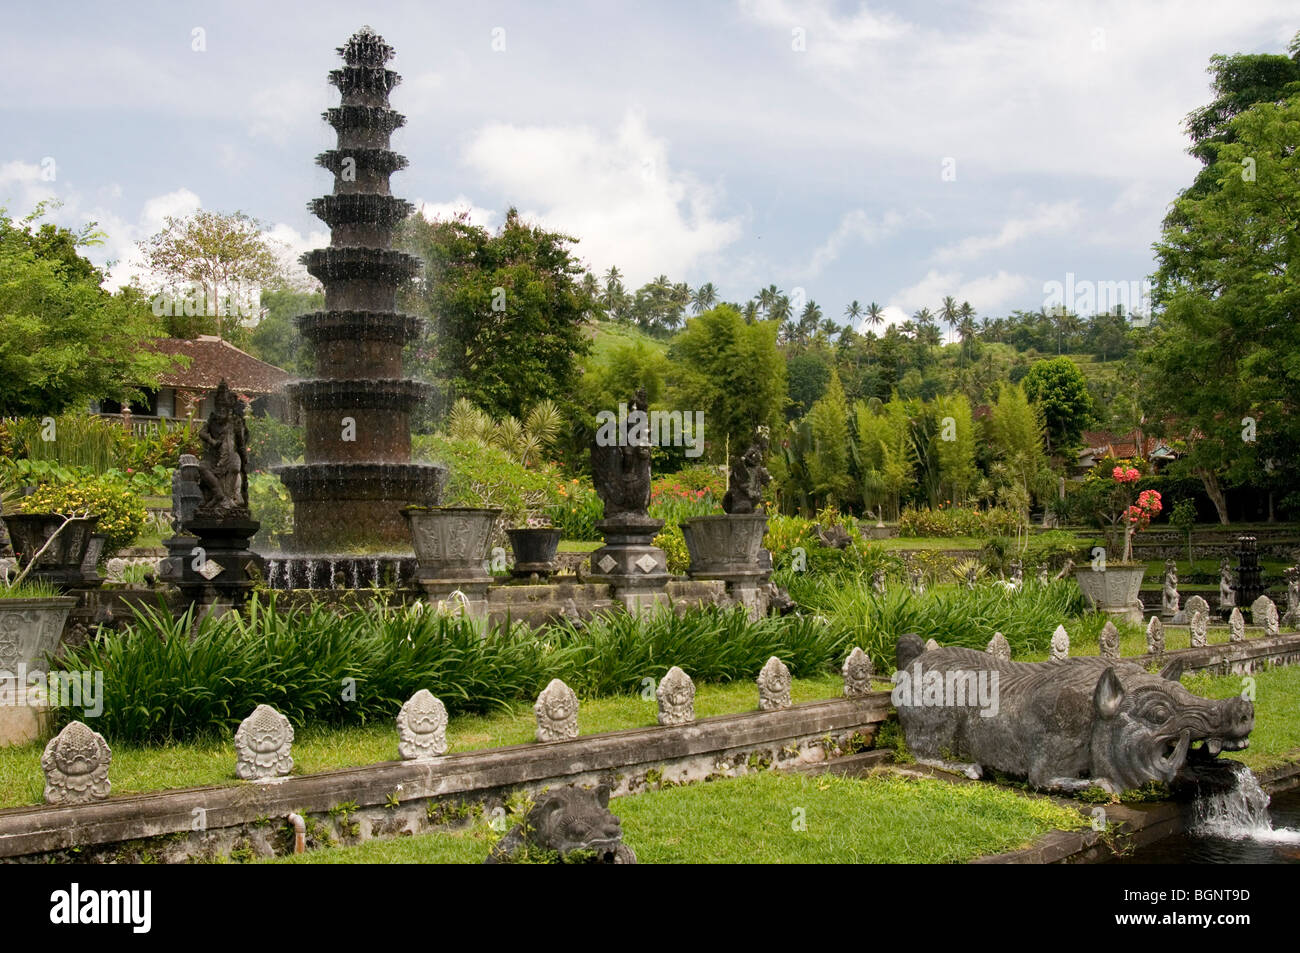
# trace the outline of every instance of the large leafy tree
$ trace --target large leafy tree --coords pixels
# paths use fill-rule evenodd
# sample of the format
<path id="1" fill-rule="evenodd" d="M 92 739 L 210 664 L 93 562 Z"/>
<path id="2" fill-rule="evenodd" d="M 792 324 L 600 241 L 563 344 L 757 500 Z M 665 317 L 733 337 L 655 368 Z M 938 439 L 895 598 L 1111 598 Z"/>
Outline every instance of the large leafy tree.
<path id="1" fill-rule="evenodd" d="M 777 323 L 775 319 L 748 324 L 734 306 L 722 304 L 691 318 L 670 347 L 669 354 L 677 376 L 672 396 L 679 410 L 705 412 L 706 443 L 713 458 L 721 460 L 728 444 L 734 449 L 747 444 L 757 426 L 768 426 L 775 433 L 782 423 L 782 409 L 787 396 L 785 363 L 776 345 Z"/>
<path id="2" fill-rule="evenodd" d="M 138 244 L 162 291 L 176 293 L 196 288 L 202 292 L 204 308 L 198 318 L 206 318 L 207 328 L 218 336 L 227 337 L 241 325 L 240 310 L 248 311 L 255 294 L 265 287 L 288 283 L 289 275 L 281 256 L 283 245 L 269 237 L 262 223 L 240 211 L 227 214 L 202 209 L 185 218 L 167 216 L 163 229 Z M 193 336 L 195 327 L 186 326 L 183 336 Z"/>
<path id="3" fill-rule="evenodd" d="M 827 505 L 839 505 L 847 501 L 853 489 L 853 481 L 849 471 L 849 409 L 843 388 L 837 374 L 832 371 L 825 393 L 813 406 L 808 415 L 812 439 L 812 451 L 808 460 L 810 491 Z"/>
<path id="4" fill-rule="evenodd" d="M 435 375 L 446 381 L 455 397 L 463 397 L 495 417 L 521 416 L 542 399 L 566 400 L 573 392 L 579 358 L 591 349 L 584 326 L 600 307 L 584 281 L 585 270 L 570 250 L 575 238 L 525 223 L 511 207 L 501 228 L 494 234 L 463 216 L 433 222 L 417 216 L 404 223 L 403 243 L 407 250 L 421 257 L 426 266 L 408 305 L 431 319 L 431 337 L 418 346 L 430 352 Z"/>
<path id="5" fill-rule="evenodd" d="M 314 366 L 310 350 L 304 343 L 294 321 L 295 316 L 324 308 L 324 293 L 297 291 L 289 288 L 263 289 L 260 300 L 261 319 L 249 336 L 247 350 L 256 357 L 286 370 L 306 376 L 311 374 Z"/>
<path id="6" fill-rule="evenodd" d="M 1205 167 L 1187 192 L 1190 197 L 1203 196 L 1216 188 L 1217 178 L 1213 171 L 1221 145 L 1236 140 L 1231 121 L 1258 103 L 1278 104 L 1300 93 L 1300 33 L 1296 33 L 1289 47 L 1288 54 L 1259 54 L 1213 55 L 1208 66 L 1214 98 L 1209 104 L 1190 113 L 1186 119 L 1186 128 L 1192 141 L 1189 151 L 1201 161 Z"/>
<path id="7" fill-rule="evenodd" d="M 33 228 L 46 211 L 42 206 L 17 223 L 0 208 L 0 415 L 53 415 L 100 397 L 128 401 L 156 383 L 159 375 L 171 365 L 171 359 L 150 352 L 144 345 L 161 332 L 144 296 L 132 288 L 113 295 L 101 288 L 102 273 L 77 250 L 100 243 L 104 236 L 93 223 L 76 232 L 46 224 Z"/>
<path id="8" fill-rule="evenodd" d="M 1040 360 L 1032 365 L 1022 382 L 1027 396 L 1040 408 L 1045 419 L 1048 451 L 1061 454 L 1075 446 L 1084 430 L 1094 419 L 1093 403 L 1086 378 L 1073 360 L 1067 357 L 1059 357 L 1049 360 Z"/>
<path id="9" fill-rule="evenodd" d="M 1295 470 L 1294 457 L 1265 455 L 1260 448 L 1294 446 L 1300 438 L 1300 158 L 1300 99 L 1300 95 L 1281 105 L 1259 104 L 1246 110 L 1228 123 L 1229 140 L 1219 145 L 1211 169 L 1216 187 L 1201 194 L 1190 191 L 1179 198 L 1156 250 L 1159 262 L 1154 299 L 1162 311 L 1141 355 L 1148 383 L 1147 406 L 1158 418 L 1174 420 L 1188 447 L 1184 465 L 1201 479 L 1222 523 L 1229 522 L 1224 486 L 1257 481 L 1263 468 Z"/>

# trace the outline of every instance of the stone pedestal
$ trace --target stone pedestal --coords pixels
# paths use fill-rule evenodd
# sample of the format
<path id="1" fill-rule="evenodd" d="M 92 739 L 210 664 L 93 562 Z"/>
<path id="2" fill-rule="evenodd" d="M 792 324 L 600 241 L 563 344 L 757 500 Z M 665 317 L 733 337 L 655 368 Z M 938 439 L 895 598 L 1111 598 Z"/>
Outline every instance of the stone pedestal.
<path id="1" fill-rule="evenodd" d="M 43 581 L 65 589 L 82 587 L 86 584 L 82 567 L 100 516 L 73 519 L 64 526 L 64 517 L 59 514 L 14 514 L 3 516 L 14 551 L 22 565 L 45 545 L 57 531 L 57 537 L 41 556 L 27 578 L 35 581 Z"/>
<path id="2" fill-rule="evenodd" d="M 670 578 L 664 551 L 653 545 L 653 538 L 663 529 L 664 521 L 635 514 L 621 514 L 595 523 L 606 544 L 591 554 L 589 581 L 611 586 L 613 600 L 634 613 L 646 612 L 661 604 L 670 604 L 665 588 Z"/>
<path id="3" fill-rule="evenodd" d="M 688 575 L 693 579 L 723 581 L 733 602 L 744 606 L 752 620 L 766 615 L 768 599 L 767 583 L 770 577 L 770 555 L 761 547 L 767 525 L 767 517 L 761 513 L 693 517 L 683 522 L 682 529 L 691 559 Z"/>
<path id="4" fill-rule="evenodd" d="M 176 583 L 188 601 L 215 613 L 243 607 L 254 585 L 251 571 L 258 568 L 259 558 L 249 548 L 250 540 L 260 527 L 260 521 L 236 517 L 228 519 L 193 519 L 185 528 L 194 534 L 188 549 L 181 553 L 184 538 L 173 538 L 169 559 L 180 559 L 180 578 Z"/>

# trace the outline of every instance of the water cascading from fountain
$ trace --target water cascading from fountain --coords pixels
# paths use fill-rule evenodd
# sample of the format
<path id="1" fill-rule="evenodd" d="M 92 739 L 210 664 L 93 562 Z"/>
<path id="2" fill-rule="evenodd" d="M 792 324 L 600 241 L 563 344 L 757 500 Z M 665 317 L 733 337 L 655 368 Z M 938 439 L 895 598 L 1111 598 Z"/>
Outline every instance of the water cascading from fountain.
<path id="1" fill-rule="evenodd" d="M 1246 839 L 1269 843 L 1300 844 L 1300 830 L 1286 828 L 1275 830 L 1269 812 L 1270 798 L 1249 768 L 1239 762 L 1226 760 L 1221 764 L 1231 774 L 1226 782 L 1216 784 L 1200 792 L 1192 804 L 1190 832 L 1198 836 L 1242 840 Z"/>
<path id="2" fill-rule="evenodd" d="M 397 289 L 418 273 L 419 259 L 391 247 L 394 228 L 413 211 L 411 204 L 390 194 L 389 176 L 407 165 L 406 159 L 390 150 L 390 134 L 406 120 L 389 106 L 389 94 L 401 78 L 385 66 L 395 51 L 378 35 L 365 26 L 338 49 L 346 65 L 329 73 L 329 81 L 341 91 L 341 104 L 324 112 L 324 118 L 337 131 L 337 148 L 318 155 L 317 163 L 335 175 L 333 193 L 311 201 L 308 208 L 331 228 L 330 246 L 303 255 L 304 266 L 325 286 L 325 310 L 298 316 L 298 328 L 314 352 L 317 378 L 290 384 L 290 395 L 302 408 L 305 421 L 305 463 L 275 469 L 294 501 L 294 550 L 315 553 L 385 549 L 410 550 L 409 531 L 400 511 L 407 505 L 436 505 L 447 474 L 441 466 L 410 462 L 410 416 L 430 394 L 431 386 L 402 376 L 402 349 L 421 332 L 422 320 L 396 310 Z"/>

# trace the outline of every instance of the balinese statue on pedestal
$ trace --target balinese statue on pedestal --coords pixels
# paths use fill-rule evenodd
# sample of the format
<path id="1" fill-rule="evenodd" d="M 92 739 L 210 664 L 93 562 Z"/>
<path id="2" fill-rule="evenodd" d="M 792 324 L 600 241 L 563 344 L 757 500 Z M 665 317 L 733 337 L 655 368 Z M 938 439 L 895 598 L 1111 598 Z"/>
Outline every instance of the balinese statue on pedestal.
<path id="1" fill-rule="evenodd" d="M 249 433 L 242 400 L 231 390 L 223 378 L 215 394 L 215 406 L 198 435 L 203 445 L 203 453 L 198 465 L 203 498 L 195 514 L 200 520 L 249 519 L 248 494 L 248 449 Z"/>
<path id="2" fill-rule="evenodd" d="M 762 495 L 771 478 L 764 464 L 768 448 L 766 428 L 760 427 L 755 434 L 753 443 L 741 454 L 732 458 L 728 489 L 722 502 L 723 511 L 728 514 L 748 514 L 762 511 Z"/>

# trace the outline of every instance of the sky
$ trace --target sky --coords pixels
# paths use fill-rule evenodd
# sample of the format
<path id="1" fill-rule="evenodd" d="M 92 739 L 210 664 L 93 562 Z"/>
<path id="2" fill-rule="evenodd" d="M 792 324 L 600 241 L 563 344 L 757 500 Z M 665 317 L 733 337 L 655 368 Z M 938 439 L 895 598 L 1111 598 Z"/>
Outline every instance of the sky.
<path id="1" fill-rule="evenodd" d="M 118 285 L 143 274 L 137 243 L 192 210 L 243 211 L 265 223 L 291 256 L 328 243 L 328 231 L 305 207 L 333 185 L 313 157 L 335 143 L 319 113 L 339 100 L 325 74 L 341 62 L 334 50 L 365 23 L 395 46 L 393 106 L 408 117 L 392 144 L 411 161 L 392 186 L 431 217 L 467 209 L 475 221 L 494 228 L 513 204 L 526 219 L 579 238 L 574 252 L 598 273 L 617 265 L 631 289 L 662 273 L 693 287 L 712 280 L 725 300 L 744 301 L 769 284 L 841 321 L 848 302 L 879 302 L 894 322 L 951 294 L 984 316 L 1082 302 L 1130 288 L 1135 306 L 1167 206 L 1199 167 L 1186 153 L 1185 115 L 1210 100 L 1206 68 L 1213 53 L 1283 52 L 1300 26 L 1295 0 L 841 3 L 813 0 L 700 0 L 696 2 L 414 3 L 131 3 L 10 6 L 0 32 L 0 205 L 17 218 L 45 198 L 64 203 L 49 218 L 74 228 L 96 220 L 108 239 L 87 253 Z"/>

